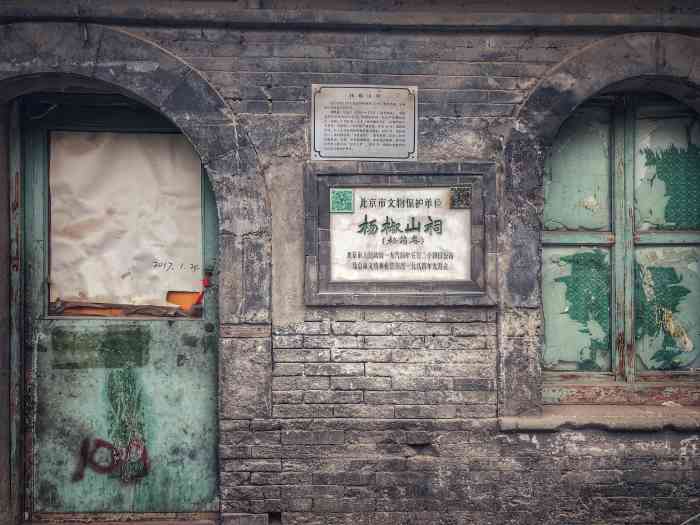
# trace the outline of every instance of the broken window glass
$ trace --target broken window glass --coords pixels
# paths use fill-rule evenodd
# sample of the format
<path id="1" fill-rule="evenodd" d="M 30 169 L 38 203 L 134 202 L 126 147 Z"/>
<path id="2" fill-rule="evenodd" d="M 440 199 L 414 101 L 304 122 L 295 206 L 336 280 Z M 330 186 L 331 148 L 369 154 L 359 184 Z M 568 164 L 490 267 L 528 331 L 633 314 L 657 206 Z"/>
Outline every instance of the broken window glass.
<path id="1" fill-rule="evenodd" d="M 591 373 L 607 374 L 628 382 L 666 379 L 670 373 L 685 379 L 700 369 L 700 146 L 700 120 L 693 110 L 663 95 L 626 95 L 604 96 L 582 105 L 561 128 L 552 148 L 545 185 L 542 280 L 545 327 L 544 370 L 569 373 L 565 379 L 593 377 Z"/>

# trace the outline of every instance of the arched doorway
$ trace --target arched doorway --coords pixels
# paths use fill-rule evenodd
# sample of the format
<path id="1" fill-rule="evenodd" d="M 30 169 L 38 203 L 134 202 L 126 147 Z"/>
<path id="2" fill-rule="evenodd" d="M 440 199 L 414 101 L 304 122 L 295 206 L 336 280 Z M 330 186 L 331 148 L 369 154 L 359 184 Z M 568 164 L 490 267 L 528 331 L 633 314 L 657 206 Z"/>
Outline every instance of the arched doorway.
<path id="1" fill-rule="evenodd" d="M 19 287 L 25 299 L 18 305 L 20 330 L 13 330 L 14 347 L 23 349 L 25 388 L 31 394 L 31 406 L 25 407 L 25 456 L 32 461 L 25 475 L 26 503 L 35 514 L 71 512 L 184 512 L 217 510 L 216 463 L 217 423 L 217 342 L 218 304 L 215 287 L 217 240 L 216 211 L 212 191 L 193 148 L 171 123 L 146 107 L 118 95 L 46 94 L 21 97 L 12 113 L 19 118 L 20 140 L 11 135 L 11 172 L 20 174 L 11 180 L 12 194 L 20 194 L 19 213 L 13 214 L 13 241 L 20 246 L 22 264 L 13 275 L 14 286 Z"/>
<path id="2" fill-rule="evenodd" d="M 226 323 L 269 322 L 269 287 L 245 284 L 251 277 L 236 270 L 249 231 L 255 231 L 254 245 L 263 258 L 269 256 L 269 233 L 264 233 L 269 224 L 265 186 L 257 180 L 255 152 L 221 98 L 198 72 L 163 49 L 123 31 L 90 24 L 25 23 L 2 26 L 0 38 L 7 43 L 0 55 L 0 80 L 3 88 L 0 102 L 5 116 L 9 113 L 9 101 L 31 93 L 118 94 L 149 107 L 186 137 L 197 153 L 212 187 L 219 221 L 217 233 L 221 255 L 218 259 L 220 297 L 228 298 L 219 302 L 220 321 Z M 0 463 L 8 466 L 0 477 L 0 500 L 9 501 L 9 519 L 18 520 L 32 509 L 24 506 L 25 473 L 31 470 L 31 457 L 23 456 L 29 436 L 22 431 L 30 426 L 32 392 L 25 388 L 25 365 L 20 348 L 9 348 L 10 307 L 3 315 L 6 340 L 1 345 L 2 386 L 7 390 L 10 403 L 0 414 L 6 434 L 0 433 Z M 236 376 L 240 371 L 229 367 L 223 377 L 220 361 L 215 385 L 224 396 L 243 390 L 240 385 L 250 385 L 243 395 L 226 403 L 228 417 L 259 417 L 266 416 L 265 385 L 270 379 L 247 374 L 245 378 Z M 10 247 L 9 232 L 0 238 L 1 248 L 17 269 L 22 263 L 18 243 Z M 256 283 L 269 281 L 269 261 L 256 267 Z M 3 275 L 1 288 L 9 305 L 9 275 Z M 12 305 L 23 299 L 16 285 L 12 290 Z M 16 211 L 20 209 L 18 195 L 11 195 L 11 207 Z M 7 137 L 18 130 L 3 130 L 3 146 L 7 148 Z M 105 452 L 104 447 L 96 452 L 97 463 L 103 463 L 100 458 Z M 9 171 L 5 168 L 3 183 L 9 183 Z M 218 326 L 213 326 L 213 334 L 218 333 Z M 261 403 L 250 403 L 251 397 Z"/>

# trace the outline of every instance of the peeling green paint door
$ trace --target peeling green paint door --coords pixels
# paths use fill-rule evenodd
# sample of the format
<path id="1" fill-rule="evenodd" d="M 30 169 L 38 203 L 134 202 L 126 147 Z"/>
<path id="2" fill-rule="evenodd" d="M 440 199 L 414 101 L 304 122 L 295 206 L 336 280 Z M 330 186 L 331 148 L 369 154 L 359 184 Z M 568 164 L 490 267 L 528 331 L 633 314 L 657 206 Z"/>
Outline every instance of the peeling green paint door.
<path id="1" fill-rule="evenodd" d="M 612 379 L 629 383 L 667 380 L 672 372 L 679 381 L 694 381 L 693 372 L 700 366 L 700 118 L 695 112 L 663 95 L 602 96 L 582 106 L 562 127 L 552 148 L 545 180 L 545 198 L 543 244 L 543 302 L 546 344 L 543 353 L 544 369 L 553 372 L 565 372 L 567 381 Z M 556 402 L 567 396 L 558 394 L 549 400 Z"/>
<path id="2" fill-rule="evenodd" d="M 25 359 L 30 367 L 33 408 L 29 415 L 31 471 L 28 477 L 31 510 L 36 513 L 91 512 L 188 512 L 217 510 L 217 403 L 216 399 L 217 305 L 215 286 L 205 290 L 201 317 L 74 317 L 59 315 L 49 309 L 50 243 L 49 141 L 53 130 L 173 133 L 172 125 L 143 107 L 113 96 L 101 105 L 98 97 L 48 98 L 24 104 L 23 154 L 24 162 L 22 173 L 25 312 Z M 214 273 L 216 246 L 216 210 L 211 190 L 203 177 L 202 188 L 203 267 Z M 100 173 L 95 173 L 95 184 L 99 184 Z"/>

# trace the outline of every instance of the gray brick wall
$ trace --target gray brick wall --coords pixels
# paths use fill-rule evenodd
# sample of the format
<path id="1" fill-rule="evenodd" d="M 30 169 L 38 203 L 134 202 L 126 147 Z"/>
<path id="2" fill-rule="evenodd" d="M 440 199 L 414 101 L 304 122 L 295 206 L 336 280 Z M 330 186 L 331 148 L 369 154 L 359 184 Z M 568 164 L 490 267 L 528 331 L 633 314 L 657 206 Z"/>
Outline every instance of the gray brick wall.
<path id="1" fill-rule="evenodd" d="M 498 325 L 496 308 L 305 308 L 303 304 L 301 168 L 308 157 L 307 115 L 310 83 L 352 83 L 419 86 L 420 160 L 427 161 L 496 160 L 503 185 L 502 146 L 511 129 L 519 105 L 549 69 L 605 35 L 588 32 L 534 33 L 450 33 L 128 28 L 180 56 L 204 74 L 248 129 L 273 199 L 273 295 L 271 419 L 222 419 L 219 454 L 222 507 L 228 524 L 362 525 L 630 523 L 679 524 L 700 509 L 700 436 L 687 433 L 619 433 L 597 430 L 501 434 L 497 424 Z M 506 323 L 512 340 L 532 346 L 539 328 L 528 318 L 515 317 Z"/>
<path id="2" fill-rule="evenodd" d="M 289 525 L 397 525 L 483 523 L 682 523 L 694 508 L 700 511 L 700 438 L 692 433 L 617 433 L 593 430 L 527 434 L 503 434 L 497 429 L 497 310 L 478 308 L 328 308 L 304 308 L 301 298 L 302 275 L 287 258 L 301 256 L 282 234 L 275 239 L 273 203 L 273 293 L 284 297 L 273 306 L 271 419 L 221 421 L 221 509 L 236 520 L 263 518 Z M 259 154 L 269 166 L 271 185 L 279 184 L 298 201 L 301 194 L 301 164 L 309 157 L 305 131 L 310 83 L 354 83 L 415 85 L 419 86 L 420 156 L 424 161 L 495 160 L 501 165 L 501 149 L 518 107 L 548 69 L 598 38 L 598 34 L 441 34 L 358 32 L 184 30 L 152 29 L 138 31 L 187 60 L 206 75 L 235 113 L 245 118 Z M 302 221 L 301 207 L 281 201 L 282 222 Z M 511 327 L 514 336 L 529 339 L 537 328 L 527 318 Z M 285 266 L 275 276 L 275 262 Z"/>
<path id="3" fill-rule="evenodd" d="M 534 317 L 486 308 L 305 308 L 303 304 L 303 240 L 302 165 L 308 158 L 308 100 L 310 83 L 416 84 L 419 88 L 420 156 L 422 161 L 494 160 L 498 165 L 500 186 L 504 184 L 502 149 L 520 105 L 549 69 L 605 35 L 590 32 L 488 33 L 397 31 L 311 31 L 125 27 L 127 31 L 168 50 L 201 71 L 223 97 L 253 146 L 259 178 L 227 189 L 231 192 L 247 192 L 243 206 L 261 208 L 253 218 L 272 210 L 272 328 L 265 315 L 246 320 L 256 327 L 242 336 L 236 311 L 224 311 L 223 376 L 242 371 L 268 378 L 254 389 L 244 390 L 227 383 L 220 394 L 220 469 L 221 507 L 228 525 L 371 525 L 491 523 L 620 523 L 679 524 L 700 510 L 700 435 L 686 432 L 616 432 L 593 429 L 530 433 L 502 433 L 497 422 L 499 362 L 499 324 L 508 328 L 509 345 L 535 346 L 540 329 Z M 235 229 L 235 217 L 226 217 L 226 231 L 243 239 L 222 239 L 225 257 L 234 261 L 260 236 L 254 220 L 243 233 Z M 255 203 L 257 181 L 265 184 L 272 203 Z M 254 296 L 258 281 L 245 288 Z"/>
<path id="4" fill-rule="evenodd" d="M 367 523 L 607 523 L 679 523 L 700 505 L 700 461 L 697 455 L 699 437 L 667 433 L 641 433 L 613 434 L 599 431 L 522 434 L 499 434 L 492 419 L 389 420 L 341 418 L 299 419 L 273 419 L 268 420 L 224 421 L 221 439 L 223 509 L 228 512 L 249 513 L 284 512 L 285 524 Z"/>
<path id="5" fill-rule="evenodd" d="M 450 312 L 431 310 L 398 311 L 386 310 L 366 310 L 354 321 L 337 321 L 326 318 L 319 321 L 307 321 L 292 327 L 273 331 L 273 378 L 272 383 L 273 417 L 283 418 L 318 417 L 387 418 L 425 418 L 492 417 L 496 416 L 496 333 L 495 314 L 494 310 L 467 310 L 455 313 L 456 322 L 445 322 Z"/>

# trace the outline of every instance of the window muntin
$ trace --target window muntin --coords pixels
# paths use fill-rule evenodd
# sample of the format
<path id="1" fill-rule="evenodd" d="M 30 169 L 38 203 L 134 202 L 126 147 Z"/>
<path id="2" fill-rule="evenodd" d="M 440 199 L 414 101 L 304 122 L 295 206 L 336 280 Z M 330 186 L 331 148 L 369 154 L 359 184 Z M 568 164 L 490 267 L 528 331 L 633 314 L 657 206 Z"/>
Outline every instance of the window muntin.
<path id="1" fill-rule="evenodd" d="M 628 382 L 669 376 L 669 372 L 690 372 L 700 366 L 700 237 L 695 231 L 700 229 L 700 131 L 696 113 L 668 98 L 656 96 L 606 96 L 584 105 L 563 125 L 552 148 L 546 176 L 543 245 L 543 304 L 545 320 L 545 343 L 543 366 L 549 377 L 571 380 L 579 373 L 589 379 L 595 374 Z"/>

